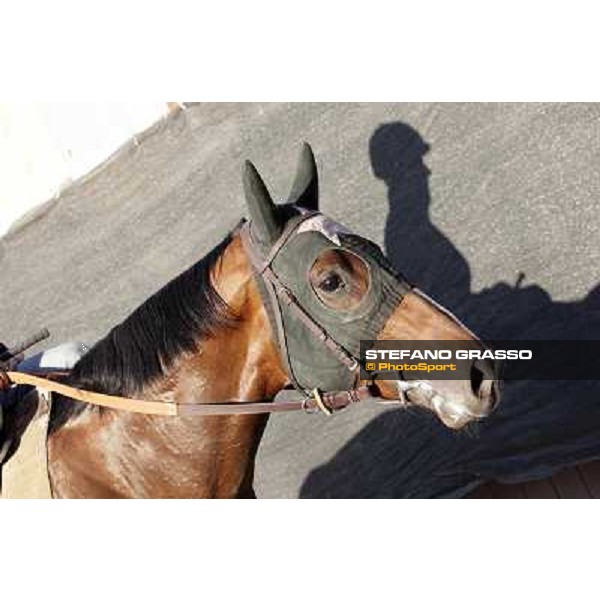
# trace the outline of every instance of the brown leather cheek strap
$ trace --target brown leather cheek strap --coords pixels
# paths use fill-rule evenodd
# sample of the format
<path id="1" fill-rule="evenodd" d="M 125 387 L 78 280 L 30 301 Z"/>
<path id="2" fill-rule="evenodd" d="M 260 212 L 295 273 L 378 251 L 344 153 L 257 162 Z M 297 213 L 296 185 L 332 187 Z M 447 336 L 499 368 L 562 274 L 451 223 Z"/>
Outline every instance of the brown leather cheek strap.
<path id="1" fill-rule="evenodd" d="M 113 409 L 150 415 L 171 416 L 212 416 L 264 414 L 295 411 L 332 413 L 354 403 L 373 398 L 383 404 L 388 402 L 373 396 L 368 387 L 361 387 L 351 391 L 316 393 L 313 397 L 300 400 L 272 402 L 252 402 L 239 398 L 234 398 L 229 401 L 204 404 L 194 404 L 167 402 L 159 402 L 102 394 L 78 389 L 36 374 L 10 371 L 6 373 L 14 384 L 29 385 L 60 394 L 77 401 Z"/>
<path id="2" fill-rule="evenodd" d="M 285 229 L 263 260 L 251 237 L 249 223 L 243 223 L 240 228 L 240 235 L 245 249 L 257 276 L 262 278 L 266 291 L 271 300 L 276 329 L 275 334 L 280 346 L 280 353 L 294 387 L 308 397 L 312 394 L 318 405 L 320 395 L 316 387 L 312 390 L 306 389 L 297 381 L 292 368 L 279 302 L 283 303 L 304 326 L 308 332 L 328 349 L 354 376 L 357 383 L 359 372 L 359 362 L 354 356 L 333 338 L 329 335 L 327 331 L 306 312 L 292 293 L 277 276 L 272 267 L 272 262 L 286 243 L 296 232 L 301 223 L 314 217 L 315 213 L 307 213 L 291 226 Z M 350 390 L 338 392 L 339 394 L 350 393 Z M 330 412 L 322 407 L 322 412 Z"/>

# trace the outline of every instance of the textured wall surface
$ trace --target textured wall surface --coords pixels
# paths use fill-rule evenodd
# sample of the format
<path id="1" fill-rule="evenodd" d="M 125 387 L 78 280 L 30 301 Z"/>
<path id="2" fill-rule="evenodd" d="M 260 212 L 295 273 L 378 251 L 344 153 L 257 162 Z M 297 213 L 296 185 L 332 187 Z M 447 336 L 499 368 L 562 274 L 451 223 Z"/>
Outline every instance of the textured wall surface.
<path id="1" fill-rule="evenodd" d="M 81 103 L 0 103 L 0 166 L 0 236 L 6 231 L 14 221 L 36 206 L 59 194 L 62 189 L 97 166 L 134 135 L 148 127 L 167 112 L 167 103 Z"/>

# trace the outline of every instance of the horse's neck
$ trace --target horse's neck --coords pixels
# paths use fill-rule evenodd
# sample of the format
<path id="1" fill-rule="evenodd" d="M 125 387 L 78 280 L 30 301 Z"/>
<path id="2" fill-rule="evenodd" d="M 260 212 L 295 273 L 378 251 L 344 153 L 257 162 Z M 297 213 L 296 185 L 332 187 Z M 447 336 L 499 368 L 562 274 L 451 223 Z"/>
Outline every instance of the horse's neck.
<path id="1" fill-rule="evenodd" d="M 272 398 L 288 381 L 276 346 L 273 340 L 269 320 L 240 240 L 236 237 L 226 249 L 214 272 L 213 285 L 238 320 L 234 326 L 224 326 L 201 342 L 195 354 L 183 356 L 175 362 L 166 377 L 146 392 L 157 396 L 151 399 L 191 403 L 208 403 L 230 401 L 248 402 Z"/>
<path id="2" fill-rule="evenodd" d="M 262 416 L 203 417 L 157 417 L 114 411 L 107 413 L 89 410 L 68 426 L 55 432 L 49 443 L 50 471 L 55 496 L 192 497 L 250 495 L 255 454 L 267 419 Z M 286 382 L 276 347 L 272 341 L 268 319 L 244 257 L 239 255 L 239 247 L 233 246 L 223 257 L 215 277 L 215 287 L 240 320 L 233 328 L 225 326 L 200 343 L 197 354 L 183 356 L 173 364 L 164 378 L 149 387 L 141 396 L 158 401 L 205 403 L 237 400 L 241 402 L 272 398 Z"/>
<path id="3" fill-rule="evenodd" d="M 116 411 L 101 411 L 90 409 L 54 433 L 49 441 L 50 472 L 54 494 L 60 497 L 214 497 L 248 496 L 252 494 L 252 482 L 255 454 L 266 423 L 265 416 L 197 417 L 159 417 Z M 234 329 L 220 333 L 202 343 L 197 354 L 177 362 L 158 386 L 145 397 L 153 400 L 199 403 L 231 400 L 248 401 L 272 397 L 281 385 L 269 370 L 269 359 L 265 344 L 268 328 L 256 332 L 245 323 Z"/>
<path id="4" fill-rule="evenodd" d="M 139 395 L 148 400 L 179 403 L 204 404 L 223 402 L 249 402 L 273 398 L 285 383 L 285 378 L 278 366 L 279 359 L 271 341 L 269 325 L 265 323 L 258 327 L 243 324 L 234 329 L 226 330 L 202 342 L 195 354 L 186 356 L 175 362 L 165 377 Z"/>

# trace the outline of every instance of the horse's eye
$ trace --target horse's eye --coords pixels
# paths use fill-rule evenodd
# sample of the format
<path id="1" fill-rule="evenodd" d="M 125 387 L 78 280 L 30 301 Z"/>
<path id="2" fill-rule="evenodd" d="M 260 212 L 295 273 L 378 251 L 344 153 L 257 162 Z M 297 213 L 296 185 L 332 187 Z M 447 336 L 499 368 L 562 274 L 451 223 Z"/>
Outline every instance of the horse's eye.
<path id="1" fill-rule="evenodd" d="M 344 286 L 344 283 L 341 277 L 337 273 L 333 273 L 329 275 L 318 284 L 318 286 L 323 292 L 329 293 L 336 292 Z"/>

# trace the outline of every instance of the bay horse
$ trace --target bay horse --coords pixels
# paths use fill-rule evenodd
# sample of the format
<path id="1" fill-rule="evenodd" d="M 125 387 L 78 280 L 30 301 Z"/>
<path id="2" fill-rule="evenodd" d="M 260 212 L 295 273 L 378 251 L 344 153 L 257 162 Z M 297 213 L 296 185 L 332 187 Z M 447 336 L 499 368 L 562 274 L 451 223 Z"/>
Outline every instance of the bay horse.
<path id="1" fill-rule="evenodd" d="M 207 255 L 151 297 L 104 337 L 77 364 L 65 382 L 76 388 L 139 399 L 186 404 L 209 404 L 234 399 L 241 404 L 274 399 L 278 392 L 292 385 L 305 394 L 314 389 L 352 391 L 361 385 L 368 386 L 373 395 L 390 400 L 404 397 L 409 403 L 434 411 L 448 427 L 457 428 L 488 415 L 499 399 L 493 363 L 474 364 L 472 381 L 435 381 L 428 393 L 417 387 L 403 392 L 395 381 L 361 381 L 356 360 L 359 339 L 468 340 L 480 344 L 475 335 L 447 311 L 410 284 L 394 270 L 375 244 L 354 234 L 319 212 L 319 188 L 316 162 L 310 146 L 304 145 L 288 202 L 275 204 L 255 167 L 247 160 L 242 181 L 250 216 Z M 100 408 L 54 395 L 47 440 L 49 477 L 54 498 L 252 498 L 255 455 L 267 421 L 267 415 L 246 415 L 167 417 Z"/>

